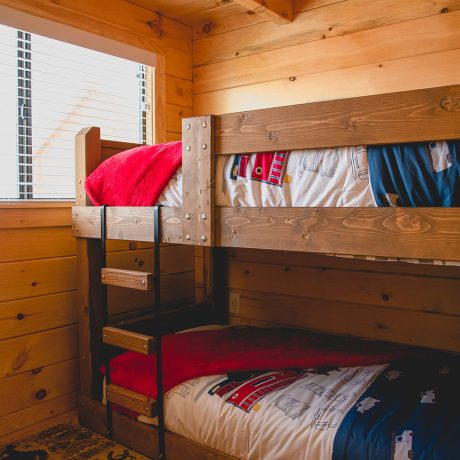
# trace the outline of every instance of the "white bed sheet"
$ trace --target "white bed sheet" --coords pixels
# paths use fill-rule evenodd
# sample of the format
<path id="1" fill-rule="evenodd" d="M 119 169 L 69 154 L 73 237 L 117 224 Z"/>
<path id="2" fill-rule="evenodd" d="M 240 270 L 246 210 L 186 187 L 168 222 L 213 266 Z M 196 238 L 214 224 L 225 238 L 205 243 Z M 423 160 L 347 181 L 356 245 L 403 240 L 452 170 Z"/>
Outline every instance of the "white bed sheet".
<path id="1" fill-rule="evenodd" d="M 234 165 L 235 156 L 218 156 L 216 164 L 216 205 L 232 207 L 370 207 L 375 206 L 369 181 L 366 147 L 343 147 L 341 148 L 296 150 L 278 157 L 272 156 L 272 160 L 262 161 L 261 154 L 252 154 L 243 161 L 239 167 Z M 180 207 L 182 192 L 182 173 L 179 169 L 159 198 L 160 205 Z"/>

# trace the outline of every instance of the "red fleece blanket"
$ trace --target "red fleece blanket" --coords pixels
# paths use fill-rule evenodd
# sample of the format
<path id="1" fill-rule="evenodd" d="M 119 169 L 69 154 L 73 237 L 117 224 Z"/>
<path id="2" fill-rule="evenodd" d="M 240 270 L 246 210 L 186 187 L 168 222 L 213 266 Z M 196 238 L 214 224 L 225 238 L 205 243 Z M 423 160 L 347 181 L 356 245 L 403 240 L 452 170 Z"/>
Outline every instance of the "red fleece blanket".
<path id="1" fill-rule="evenodd" d="M 344 367 L 385 363 L 409 353 L 404 348 L 392 345 L 334 337 L 293 329 L 271 329 L 246 327 L 244 328 L 231 328 L 216 330 L 194 331 L 164 336 L 162 341 L 163 353 L 163 383 L 165 392 L 183 381 L 201 376 L 220 374 L 238 371 L 277 370 L 293 368 Z M 133 352 L 126 352 L 111 360 L 111 379 L 112 383 L 141 394 L 157 398 L 155 355 L 146 356 Z"/>
<path id="2" fill-rule="evenodd" d="M 85 184 L 86 191 L 93 204 L 97 206 L 103 205 L 118 206 L 150 206 L 155 205 L 161 193 L 181 164 L 182 160 L 182 141 L 178 141 L 150 146 L 143 146 L 125 151 L 111 157 L 99 165 L 87 178 Z"/>

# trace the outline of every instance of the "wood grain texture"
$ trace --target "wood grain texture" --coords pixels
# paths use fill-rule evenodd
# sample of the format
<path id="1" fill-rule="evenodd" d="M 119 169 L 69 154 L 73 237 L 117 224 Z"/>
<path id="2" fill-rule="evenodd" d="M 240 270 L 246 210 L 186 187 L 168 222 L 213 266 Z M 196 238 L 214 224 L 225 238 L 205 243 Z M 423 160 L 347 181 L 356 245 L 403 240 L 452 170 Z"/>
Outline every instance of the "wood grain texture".
<path id="1" fill-rule="evenodd" d="M 223 246 L 345 254 L 359 254 L 377 256 L 436 259 L 460 261 L 460 209 L 456 208 L 222 208 L 216 208 L 216 244 Z"/>
<path id="2" fill-rule="evenodd" d="M 106 387 L 106 394 L 107 400 L 113 403 L 148 417 L 152 417 L 155 415 L 156 401 L 148 397 L 113 384 L 111 384 Z"/>
<path id="3" fill-rule="evenodd" d="M 403 91 L 458 84 L 458 76 L 460 72 L 460 49 L 412 56 L 405 58 L 339 69 L 331 71 L 314 73 L 242 86 L 195 95 L 194 100 L 194 115 L 210 113 L 220 114 L 306 103 Z"/>
<path id="4" fill-rule="evenodd" d="M 460 349 L 460 316 L 441 315 L 411 310 L 394 310 L 372 305 L 362 305 L 344 302 L 304 298 L 295 296 L 240 291 L 240 308 L 238 314 L 232 314 L 230 322 L 235 324 L 270 325 L 280 326 L 284 325 L 305 328 L 328 333 L 352 336 L 434 348 L 459 353 Z"/>
<path id="5" fill-rule="evenodd" d="M 157 433 L 156 429 L 150 426 L 139 422 L 115 412 L 113 415 L 113 439 L 118 442 L 134 450 L 151 458 L 158 458 L 158 446 Z M 216 450 L 212 449 L 170 432 L 165 433 L 166 450 L 168 454 L 168 460 L 237 460 L 236 458 L 225 454 Z M 80 424 L 98 433 L 106 435 L 105 407 L 100 403 L 81 396 L 79 404 Z"/>
<path id="6" fill-rule="evenodd" d="M 254 12 L 271 21 L 277 24 L 289 24 L 293 21 L 292 0 L 236 0 L 234 1 L 247 9 Z"/>
<path id="7" fill-rule="evenodd" d="M 0 379 L 0 389 L 2 397 L 2 403 L 0 406 L 0 421 L 1 416 L 15 412 L 70 393 L 78 390 L 78 358 L 34 369 L 30 371 L 9 377 Z"/>
<path id="8" fill-rule="evenodd" d="M 325 8 L 319 8 L 313 13 L 309 11 L 296 13 L 294 22 L 288 27 L 277 27 L 268 21 L 249 24 L 242 30 L 243 25 L 232 31 L 216 34 L 210 33 L 207 38 L 202 34 L 200 39 L 194 41 L 193 65 L 198 66 L 218 62 L 229 59 L 238 59 L 244 56 L 252 55 L 271 50 L 290 47 L 304 43 L 319 41 L 360 31 L 372 29 L 396 23 L 406 23 L 412 20 L 437 15 L 444 9 L 451 12 L 460 9 L 459 0 L 418 0 L 414 2 L 402 2 L 398 0 L 380 0 L 376 2 L 370 2 L 366 0 L 349 0 L 338 2 Z M 213 21 L 214 29 L 217 30 L 220 24 Z M 227 17 L 219 20 L 227 26 Z"/>
<path id="9" fill-rule="evenodd" d="M 216 116 L 215 121 L 215 142 L 214 153 L 220 154 L 306 148 L 346 146 L 425 141 L 436 139 L 455 139 L 460 137 L 460 85 L 434 88 L 298 105 Z"/>
<path id="10" fill-rule="evenodd" d="M 58 206 L 54 208 L 47 207 L 41 207 L 40 204 L 35 204 L 34 208 L 24 208 L 20 206 L 9 205 L 8 207 L 0 207 L 0 229 L 50 227 L 67 226 L 71 224 L 72 217 L 71 212 L 72 202 L 63 207 Z"/>
<path id="11" fill-rule="evenodd" d="M 77 325 L 67 327 L 59 328 L 15 338 L 7 339 L 0 342 L 0 355 L 2 358 L 0 361 L 0 378 L 14 375 L 47 365 L 75 358 L 78 354 Z"/>
<path id="12" fill-rule="evenodd" d="M 155 349 L 155 339 L 152 337 L 130 331 L 108 326 L 103 328 L 103 332 L 102 335 L 104 343 L 128 350 L 134 351 L 145 355 L 149 355 L 153 353 Z"/>
<path id="13" fill-rule="evenodd" d="M 116 286 L 145 291 L 151 291 L 153 288 L 153 275 L 152 273 L 129 270 L 110 268 L 103 268 L 101 272 L 102 283 L 107 285 Z"/>
<path id="14" fill-rule="evenodd" d="M 208 116 L 183 119 L 183 125 L 182 164 L 184 173 L 183 177 L 182 190 L 183 231 L 182 240 L 185 243 L 212 247 L 214 240 L 213 220 L 214 216 L 214 180 L 215 168 L 213 152 L 213 116 Z"/>
<path id="15" fill-rule="evenodd" d="M 109 207 L 106 211 L 106 215 L 107 235 L 108 239 L 119 239 L 152 242 L 154 234 L 153 231 L 153 207 Z M 100 238 L 100 214 L 99 207 L 75 207 L 72 209 L 73 231 L 74 236 L 82 238 Z M 161 217 L 162 225 L 161 236 L 162 242 L 169 243 L 182 243 L 182 212 L 181 208 L 161 207 Z"/>
<path id="16" fill-rule="evenodd" d="M 369 29 L 331 38 L 262 52 L 252 55 L 240 57 L 194 68 L 194 93 L 199 94 L 222 89 L 281 79 L 363 65 L 429 53 L 441 52 L 458 48 L 460 37 L 458 24 L 460 20 L 460 11 Z"/>

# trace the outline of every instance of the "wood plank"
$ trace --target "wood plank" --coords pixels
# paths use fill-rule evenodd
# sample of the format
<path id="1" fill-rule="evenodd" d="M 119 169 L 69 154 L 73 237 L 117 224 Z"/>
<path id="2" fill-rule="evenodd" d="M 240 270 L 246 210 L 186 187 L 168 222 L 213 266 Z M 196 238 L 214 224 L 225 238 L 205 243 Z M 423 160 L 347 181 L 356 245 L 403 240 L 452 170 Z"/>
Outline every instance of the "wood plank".
<path id="1" fill-rule="evenodd" d="M 48 259 L 44 259 L 29 261 L 11 262 L 0 264 L 0 302 L 46 295 L 61 292 L 74 291 L 77 287 L 75 276 L 76 268 L 76 256 Z"/>
<path id="2" fill-rule="evenodd" d="M 172 132 L 168 131 L 166 134 L 166 142 L 178 141 L 182 139 L 182 136 L 180 132 Z"/>
<path id="3" fill-rule="evenodd" d="M 28 208 L 11 206 L 5 207 L 0 207 L 0 229 L 29 228 L 68 226 L 72 223 L 71 208 L 73 203 L 69 203 L 64 207 L 58 206 L 54 208 L 49 206 L 43 207 L 37 203 L 34 208 Z"/>
<path id="4" fill-rule="evenodd" d="M 460 352 L 460 317 L 456 317 L 409 310 L 395 310 L 369 305 L 356 305 L 352 303 L 313 299 L 308 299 L 292 296 L 270 294 L 250 291 L 240 291 L 239 313 L 232 315 L 230 323 L 236 324 L 249 324 L 258 325 L 265 324 L 286 325 L 300 327 L 325 332 L 414 345 L 456 352 Z"/>
<path id="5" fill-rule="evenodd" d="M 168 76 L 175 77 L 186 80 L 192 82 L 192 54 L 188 53 L 172 48 L 167 48 L 165 55 L 165 60 L 164 71 Z"/>
<path id="6" fill-rule="evenodd" d="M 330 256 L 322 254 L 295 252 L 283 252 L 282 261 L 280 260 L 278 251 L 259 250 L 243 248 L 230 248 L 225 250 L 226 257 L 237 262 L 243 262 L 282 265 L 288 267 L 306 266 L 326 270 L 342 270 L 360 272 L 386 273 L 438 278 L 460 279 L 460 270 L 456 267 L 452 266 L 434 265 L 428 261 L 424 263 L 390 262 L 376 258 L 375 260 L 368 260 L 356 258 L 338 257 Z"/>
<path id="7" fill-rule="evenodd" d="M 357 66 L 413 56 L 419 54 L 440 52 L 458 48 L 460 33 L 458 25 L 460 18 L 460 10 L 449 13 L 357 32 L 345 35 L 297 45 L 263 52 L 254 55 L 241 57 L 212 64 L 195 67 L 193 78 L 195 95 L 216 90 L 281 79 Z"/>
<path id="8" fill-rule="evenodd" d="M 173 132 L 181 133 L 182 127 L 182 118 L 188 118 L 192 116 L 192 109 L 184 106 L 168 103 L 166 106 L 166 126 L 168 131 Z"/>
<path id="9" fill-rule="evenodd" d="M 0 378 L 14 375 L 61 361 L 72 359 L 78 355 L 77 326 L 69 326 L 24 336 L 0 341 L 0 355 L 2 358 L 0 361 Z"/>
<path id="10" fill-rule="evenodd" d="M 335 269 L 326 269 L 322 267 L 294 266 L 285 263 L 278 265 L 249 262 L 229 261 L 227 283 L 230 289 L 242 289 L 267 292 L 280 295 L 287 294 L 294 296 L 326 300 L 348 302 L 352 304 L 378 305 L 387 308 L 407 309 L 460 316 L 460 306 L 458 300 L 458 294 L 460 287 L 460 279 L 437 278 L 387 273 L 380 273 Z"/>
<path id="11" fill-rule="evenodd" d="M 0 406 L 0 421 L 5 414 L 12 414 L 24 409 L 34 406 L 38 409 L 39 405 L 44 402 L 70 393 L 78 391 L 78 359 L 70 360 L 38 368 L 30 371 L 6 378 L 0 379 L 0 390 L 2 397 L 2 403 Z M 2 431 L 0 427 L 0 436 Z"/>
<path id="12" fill-rule="evenodd" d="M 218 114 L 283 106 L 296 104 L 404 91 L 457 84 L 460 71 L 460 49 L 442 52 L 432 53 L 394 60 L 324 72 L 316 73 L 232 88 L 194 96 L 194 115 L 211 113 Z"/>
<path id="13" fill-rule="evenodd" d="M 139 422 L 117 413 L 113 413 L 113 439 L 118 442 L 134 450 L 151 458 L 158 458 L 158 446 L 157 433 L 156 429 L 150 426 Z M 236 458 L 225 454 L 216 450 L 209 448 L 183 437 L 167 431 L 165 434 L 166 450 L 168 455 L 168 460 L 236 460 Z M 79 406 L 80 424 L 98 433 L 106 435 L 105 408 L 102 404 L 81 396 Z"/>
<path id="14" fill-rule="evenodd" d="M 377 144 L 424 141 L 435 139 L 455 139 L 460 137 L 460 85 L 452 86 L 322 102 L 216 116 L 215 123 L 215 145 L 214 152 L 218 154 L 306 148 Z"/>
<path id="15" fill-rule="evenodd" d="M 161 275 L 166 275 L 170 274 L 187 272 L 193 270 L 193 248 L 188 246 L 180 245 L 175 246 L 168 246 L 160 248 L 160 254 L 161 264 L 160 271 Z M 137 249 L 139 250 L 126 251 L 108 254 L 107 259 L 108 265 L 113 268 L 125 269 L 138 271 L 153 272 L 154 268 L 154 258 L 153 249 Z"/>
<path id="16" fill-rule="evenodd" d="M 151 292 L 135 291 L 129 291 L 123 288 L 113 287 L 109 287 L 108 298 L 110 315 L 114 315 L 152 307 L 154 300 Z M 187 302 L 193 301 L 194 294 L 193 290 L 194 272 L 179 273 L 161 277 L 161 293 L 162 303 L 166 305 L 182 301 Z"/>
<path id="17" fill-rule="evenodd" d="M 155 339 L 152 337 L 130 331 L 124 330 L 117 328 L 108 326 L 103 328 L 103 333 L 102 335 L 104 343 L 124 349 L 134 351 L 146 355 L 152 354 L 155 350 Z"/>
<path id="18" fill-rule="evenodd" d="M 164 56 L 157 56 L 157 60 L 156 65 L 153 71 L 154 77 L 154 91 L 152 105 L 154 108 L 154 120 L 153 135 L 154 143 L 156 144 L 165 142 L 166 131 L 167 127 L 166 108 L 166 64 Z"/>
<path id="19" fill-rule="evenodd" d="M 24 438 L 55 425 L 63 423 L 75 422 L 76 416 L 75 410 L 77 406 L 78 392 L 74 392 L 69 394 L 50 400 L 38 405 L 26 408 L 16 413 L 6 415 L 0 418 L 0 445 L 5 445 Z"/>
<path id="20" fill-rule="evenodd" d="M 73 407 L 71 410 L 56 416 L 53 416 L 54 410 L 50 410 L 50 418 L 45 419 L 45 420 L 7 434 L 8 435 L 0 437 L 0 445 L 5 445 L 10 444 L 28 437 L 39 432 L 62 423 L 77 424 L 78 422 L 78 411 Z M 75 398 L 79 397 L 76 393 Z"/>
<path id="21" fill-rule="evenodd" d="M 72 236 L 71 231 L 71 226 L 65 227 L 48 227 L 13 229 L 6 229 L 0 230 L 0 263 L 16 261 L 57 257 L 75 255 L 76 251 L 75 240 Z"/>
<path id="22" fill-rule="evenodd" d="M 294 0 L 235 0 L 235 2 L 248 9 L 277 24 L 288 24 L 292 22 L 293 18 L 292 4 Z"/>
<path id="23" fill-rule="evenodd" d="M 216 208 L 216 244 L 223 246 L 314 252 L 352 254 L 363 254 L 377 256 L 435 259 L 460 261 L 460 209 L 456 208 Z"/>
<path id="24" fill-rule="evenodd" d="M 109 158 L 114 155 L 126 150 L 132 149 L 140 146 L 140 144 L 124 142 L 114 141 L 107 140 L 101 139 L 101 162 Z"/>
<path id="25" fill-rule="evenodd" d="M 152 273 L 129 270 L 110 268 L 102 268 L 101 273 L 102 283 L 107 285 L 116 286 L 145 291 L 151 291 L 153 288 L 153 275 Z"/>
<path id="26" fill-rule="evenodd" d="M 120 239 L 140 241 L 153 241 L 153 207 L 109 207 L 106 214 L 107 236 L 110 239 Z M 73 229 L 73 235 L 82 238 L 100 238 L 100 207 L 84 206 L 82 207 L 75 207 L 72 209 Z M 162 207 L 161 211 L 162 229 L 161 234 L 162 242 L 167 243 L 182 243 L 182 208 Z"/>
<path id="27" fill-rule="evenodd" d="M 108 401 L 138 413 L 152 418 L 155 414 L 156 406 L 156 401 L 148 397 L 123 388 L 117 385 L 109 384 L 106 389 L 106 396 Z"/>
<path id="28" fill-rule="evenodd" d="M 215 158 L 213 154 L 213 116 L 204 116 L 206 117 L 188 118 L 183 120 L 182 165 L 187 174 L 183 175 L 182 192 L 183 232 L 182 239 L 183 243 L 206 246 L 212 246 L 214 242 L 214 192 Z"/>
<path id="29" fill-rule="evenodd" d="M 193 85 L 192 81 L 179 78 L 166 74 L 166 99 L 167 103 L 183 106 L 189 108 L 193 108 Z"/>
<path id="30" fill-rule="evenodd" d="M 223 34 L 215 35 L 194 42 L 194 66 L 208 64 L 255 54 L 270 50 L 284 48 L 288 54 L 287 47 L 305 43 L 343 35 L 368 29 L 373 29 L 391 24 L 406 22 L 412 20 L 439 14 L 444 7 L 451 12 L 460 9 L 459 0 L 419 0 L 415 2 L 401 2 L 397 0 L 380 0 L 376 2 L 370 2 L 366 0 L 350 0 L 330 5 L 326 8 L 319 8 L 314 13 L 307 11 L 296 14 L 294 22 L 288 27 L 277 27 L 269 22 L 264 22 L 248 25 L 243 32 L 239 29 Z"/>
<path id="31" fill-rule="evenodd" d="M 77 291 L 61 293 L 0 303 L 0 340 L 38 332 L 43 330 L 56 328 L 77 323 Z"/>
<path id="32" fill-rule="evenodd" d="M 101 154 L 101 149 L 100 128 L 93 127 L 81 129 L 75 138 L 75 165 L 76 193 L 75 204 L 79 206 L 91 205 L 91 201 L 87 195 L 84 186 L 86 178 L 91 174 L 102 161 Z"/>

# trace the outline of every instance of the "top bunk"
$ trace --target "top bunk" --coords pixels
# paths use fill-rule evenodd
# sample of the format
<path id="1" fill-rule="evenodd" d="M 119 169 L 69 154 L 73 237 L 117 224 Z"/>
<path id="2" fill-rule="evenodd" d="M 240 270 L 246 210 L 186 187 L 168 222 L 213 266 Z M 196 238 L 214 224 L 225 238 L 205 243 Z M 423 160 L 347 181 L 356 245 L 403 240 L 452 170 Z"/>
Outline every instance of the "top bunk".
<path id="1" fill-rule="evenodd" d="M 257 152 L 289 151 L 299 149 L 391 144 L 460 139 L 460 85 L 452 86 L 281 107 L 213 116 L 196 117 L 183 120 L 182 149 L 182 198 L 181 207 L 161 207 L 161 241 L 202 246 L 239 247 L 359 256 L 460 261 L 460 208 L 415 207 L 233 207 L 216 205 L 216 161 L 219 156 Z M 73 235 L 82 238 L 101 238 L 101 209 L 91 205 L 84 188 L 85 179 L 101 162 L 113 155 L 135 145 L 101 140 L 98 128 L 89 128 L 79 133 L 76 138 L 77 192 L 76 206 L 73 210 Z M 106 238 L 145 241 L 153 241 L 153 207 L 121 207 L 115 206 L 106 208 Z"/>

